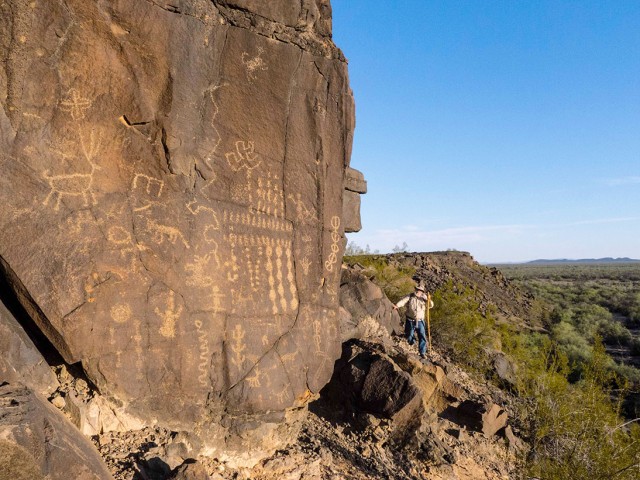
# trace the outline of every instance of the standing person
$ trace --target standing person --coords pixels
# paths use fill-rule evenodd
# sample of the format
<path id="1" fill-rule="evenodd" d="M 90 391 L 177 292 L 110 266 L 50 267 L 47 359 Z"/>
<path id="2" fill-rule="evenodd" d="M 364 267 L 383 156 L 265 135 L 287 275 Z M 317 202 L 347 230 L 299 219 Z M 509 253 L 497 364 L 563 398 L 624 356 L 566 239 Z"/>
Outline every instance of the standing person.
<path id="1" fill-rule="evenodd" d="M 405 335 L 409 344 L 413 346 L 415 334 L 417 330 L 419 354 L 421 358 L 425 358 L 426 347 L 427 341 L 425 327 L 425 314 L 427 306 L 427 300 L 429 299 L 429 309 L 434 307 L 433 301 L 427 296 L 424 285 L 421 283 L 415 287 L 415 292 L 404 297 L 394 305 L 394 310 L 407 305 L 405 328 Z"/>

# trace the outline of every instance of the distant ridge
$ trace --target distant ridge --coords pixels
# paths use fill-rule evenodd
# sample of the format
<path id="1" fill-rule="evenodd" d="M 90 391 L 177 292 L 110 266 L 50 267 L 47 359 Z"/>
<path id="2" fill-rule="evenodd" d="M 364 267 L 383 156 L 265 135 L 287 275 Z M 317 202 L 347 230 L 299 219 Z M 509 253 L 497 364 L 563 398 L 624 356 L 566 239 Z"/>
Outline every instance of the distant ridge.
<path id="1" fill-rule="evenodd" d="M 591 259 L 540 259 L 527 262 L 523 263 L 528 265 L 535 264 L 541 265 L 550 264 L 599 264 L 622 263 L 640 263 L 640 260 L 636 259 L 632 259 L 627 257 L 618 258 L 606 257 L 607 258 Z"/>

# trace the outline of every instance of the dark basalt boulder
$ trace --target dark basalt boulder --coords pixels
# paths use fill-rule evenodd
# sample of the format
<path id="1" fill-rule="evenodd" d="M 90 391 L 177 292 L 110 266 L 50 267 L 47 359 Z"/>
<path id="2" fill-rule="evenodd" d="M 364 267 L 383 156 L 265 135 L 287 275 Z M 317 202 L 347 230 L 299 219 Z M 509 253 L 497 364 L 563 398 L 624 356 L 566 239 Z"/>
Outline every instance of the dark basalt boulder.
<path id="1" fill-rule="evenodd" d="M 204 454 L 239 454 L 247 464 L 296 434 L 288 422 L 328 381 L 340 349 L 338 317 L 340 270 L 345 228 L 344 187 L 362 191 L 362 182 L 346 181 L 354 124 L 354 106 L 344 57 L 332 41 L 329 1 L 124 1 L 70 0 L 64 3 L 17 0 L 0 4 L 0 204 L 0 257 L 3 273 L 30 314 L 67 363 L 80 363 L 90 381 L 122 410 L 148 424 L 159 423 L 173 429 L 201 432 Z"/>

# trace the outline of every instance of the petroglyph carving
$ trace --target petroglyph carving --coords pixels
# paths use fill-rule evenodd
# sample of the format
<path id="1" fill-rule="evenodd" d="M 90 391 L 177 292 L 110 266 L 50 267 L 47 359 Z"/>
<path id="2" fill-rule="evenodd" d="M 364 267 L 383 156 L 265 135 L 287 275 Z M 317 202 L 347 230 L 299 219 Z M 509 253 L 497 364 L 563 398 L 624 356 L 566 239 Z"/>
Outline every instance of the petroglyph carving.
<path id="1" fill-rule="evenodd" d="M 337 262 L 337 255 L 339 251 L 339 247 L 338 244 L 341 238 L 339 230 L 340 224 L 340 218 L 337 216 L 333 216 L 331 219 L 331 225 L 332 229 L 331 238 L 332 242 L 331 247 L 331 252 L 328 259 L 325 262 L 325 267 L 329 272 L 333 271 L 334 266 Z"/>
<path id="2" fill-rule="evenodd" d="M 189 286 L 204 287 L 210 287 L 214 285 L 214 280 L 212 276 L 207 273 L 209 270 L 209 264 L 212 258 L 219 267 L 220 262 L 216 252 L 211 252 L 204 255 L 194 255 L 194 263 L 189 263 L 185 265 L 185 270 L 191 274 L 186 280 L 186 284 Z"/>
<path id="3" fill-rule="evenodd" d="M 261 387 L 261 384 L 260 379 L 262 375 L 260 369 L 257 365 L 254 369 L 254 373 L 255 374 L 250 377 L 246 377 L 246 380 L 250 388 L 256 388 Z"/>
<path id="4" fill-rule="evenodd" d="M 206 387 L 208 386 L 209 374 L 209 366 L 211 361 L 209 343 L 207 336 L 207 331 L 203 329 L 203 321 L 196 319 L 194 323 L 198 337 L 199 355 L 198 372 L 199 370 L 198 380 L 201 386 Z"/>
<path id="5" fill-rule="evenodd" d="M 76 173 L 56 175 L 50 175 L 48 170 L 43 173 L 43 176 L 49 185 L 50 190 L 49 193 L 43 202 L 43 205 L 48 205 L 50 200 L 55 196 L 56 198 L 54 210 L 58 211 L 63 197 L 82 197 L 84 207 L 94 206 L 97 203 L 92 190 L 92 186 L 94 179 L 94 172 L 102 168 L 95 163 L 95 159 L 100 148 L 100 138 L 96 138 L 95 132 L 91 131 L 88 145 L 81 133 L 79 133 L 80 143 L 83 156 L 90 168 L 89 173 Z"/>
<path id="6" fill-rule="evenodd" d="M 290 394 L 290 390 L 289 387 L 285 386 L 280 392 L 275 395 L 276 398 L 280 404 L 285 404 L 286 401 Z"/>
<path id="7" fill-rule="evenodd" d="M 284 196 L 282 182 L 276 174 L 268 174 L 264 177 L 258 177 L 256 193 L 258 201 L 257 200 L 256 210 L 277 217 L 284 217 Z"/>
<path id="8" fill-rule="evenodd" d="M 312 263 L 308 258 L 309 257 L 304 257 L 300 262 L 300 264 L 303 270 L 304 275 L 309 275 L 309 270 Z"/>
<path id="9" fill-rule="evenodd" d="M 227 152 L 225 156 L 229 165 L 234 172 L 244 169 L 248 171 L 252 170 L 260 165 L 261 161 L 258 156 L 254 151 L 254 141 L 235 141 L 236 152 Z"/>
<path id="10" fill-rule="evenodd" d="M 129 258 L 129 268 L 131 272 L 137 272 L 138 270 L 137 261 L 139 258 L 137 253 L 145 248 L 134 242 L 131 232 L 120 226 L 111 226 L 107 233 L 107 239 L 116 246 L 120 257 L 126 261 L 127 257 Z"/>
<path id="11" fill-rule="evenodd" d="M 208 155 L 206 155 L 204 159 L 205 163 L 210 170 L 213 176 L 209 180 L 202 188 L 203 189 L 216 180 L 216 175 L 213 166 L 213 162 L 218 147 L 221 141 L 221 137 L 216 125 L 219 108 L 214 95 L 216 90 L 222 87 L 222 85 L 217 85 L 211 86 L 206 91 L 211 101 L 212 105 L 211 126 L 216 138 L 214 145 Z"/>
<path id="12" fill-rule="evenodd" d="M 167 308 L 163 311 L 156 307 L 154 310 L 156 314 L 161 318 L 163 322 L 161 327 L 159 330 L 160 334 L 166 338 L 171 338 L 175 337 L 175 326 L 177 321 L 180 317 L 183 310 L 183 306 L 176 308 L 175 293 L 174 291 L 170 291 L 167 301 Z"/>
<path id="13" fill-rule="evenodd" d="M 92 226 L 97 222 L 89 210 L 83 210 L 79 212 L 78 211 L 76 217 L 72 216 L 68 217 L 65 223 L 67 230 L 70 234 L 77 235 L 83 230 L 85 226 Z"/>
<path id="14" fill-rule="evenodd" d="M 204 227 L 203 237 L 207 243 L 215 245 L 215 250 L 217 250 L 216 236 L 215 232 L 220 230 L 220 223 L 216 212 L 211 208 L 206 206 L 198 205 L 196 200 L 193 200 L 186 205 L 187 209 L 194 215 L 198 215 L 200 213 L 206 214 L 208 218 L 212 221 Z"/>
<path id="15" fill-rule="evenodd" d="M 111 317 L 115 322 L 120 324 L 125 323 L 132 317 L 132 312 L 130 306 L 127 304 L 122 304 L 122 303 L 113 306 L 110 311 Z"/>
<path id="16" fill-rule="evenodd" d="M 296 220 L 303 224 L 308 224 L 317 221 L 317 215 L 315 211 L 306 206 L 305 202 L 303 201 L 300 192 L 295 195 L 290 194 L 286 197 L 296 206 Z"/>
<path id="17" fill-rule="evenodd" d="M 141 324 L 140 320 L 134 320 L 134 335 L 131 337 L 134 341 L 134 349 L 136 356 L 135 367 L 136 375 L 136 379 L 142 380 L 143 376 L 142 370 L 143 368 L 143 352 L 142 345 Z"/>
<path id="18" fill-rule="evenodd" d="M 246 333 L 241 324 L 237 324 L 232 334 L 233 343 L 231 347 L 233 354 L 230 362 L 240 370 L 246 359 L 245 354 L 246 346 L 244 340 Z"/>
<path id="19" fill-rule="evenodd" d="M 254 57 L 250 57 L 250 54 L 247 52 L 243 52 L 241 56 L 242 62 L 245 66 L 246 71 L 248 80 L 251 81 L 256 79 L 256 71 L 264 71 L 268 70 L 267 64 L 264 61 L 261 56 L 264 51 L 263 47 L 258 47 L 258 54 Z"/>
<path id="20" fill-rule="evenodd" d="M 61 100 L 59 104 L 62 109 L 69 112 L 73 120 L 77 121 L 83 119 L 87 110 L 92 106 L 92 101 L 84 97 L 75 89 L 70 89 L 65 99 Z"/>
<path id="21" fill-rule="evenodd" d="M 180 230 L 174 227 L 161 224 L 150 218 L 145 217 L 147 230 L 152 236 L 152 241 L 159 245 L 164 244 L 165 237 L 169 243 L 175 245 L 178 239 L 188 249 L 191 247 Z"/>
<path id="22" fill-rule="evenodd" d="M 155 178 L 142 173 L 136 173 L 133 179 L 131 189 L 133 191 L 145 189 L 144 190 L 148 196 L 153 196 L 159 199 L 162 194 L 164 186 L 164 181 L 160 179 Z"/>

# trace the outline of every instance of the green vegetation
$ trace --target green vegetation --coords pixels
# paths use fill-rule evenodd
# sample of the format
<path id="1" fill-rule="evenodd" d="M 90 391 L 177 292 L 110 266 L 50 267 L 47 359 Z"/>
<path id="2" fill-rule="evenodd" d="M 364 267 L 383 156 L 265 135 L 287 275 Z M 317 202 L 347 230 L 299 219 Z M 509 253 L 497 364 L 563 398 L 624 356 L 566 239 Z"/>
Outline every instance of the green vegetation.
<path id="1" fill-rule="evenodd" d="M 343 257 L 343 261 L 351 266 L 358 264 L 365 268 L 363 273 L 372 279 L 377 285 L 381 287 L 389 299 L 395 303 L 403 297 L 413 291 L 415 287 L 415 283 L 412 278 L 415 273 L 415 269 L 410 267 L 390 264 L 388 258 L 383 255 L 377 255 L 357 254 Z"/>
<path id="2" fill-rule="evenodd" d="M 606 349 L 613 345 L 626 345 L 632 353 L 635 343 L 633 327 L 638 322 L 637 313 L 640 306 L 640 268 L 615 265 L 604 269 L 600 266 L 576 267 L 557 266 L 514 267 L 502 269 L 505 275 L 536 296 L 531 311 L 547 328 L 548 334 L 519 330 L 511 324 L 498 323 L 491 308 L 482 309 L 478 292 L 450 281 L 434 292 L 435 307 L 431 312 L 432 336 L 437 349 L 448 353 L 453 360 L 488 378 L 492 378 L 491 351 L 500 350 L 514 363 L 517 376 L 513 391 L 518 397 L 519 412 L 516 421 L 530 448 L 522 462 L 522 473 L 528 477 L 548 480 L 609 479 L 634 480 L 640 477 L 640 419 L 622 416 L 624 395 L 636 380 L 637 369 L 613 361 Z M 393 302 L 413 288 L 413 270 L 391 266 L 385 256 L 359 255 L 345 258 L 349 264 L 359 263 L 385 291 Z"/>
<path id="3" fill-rule="evenodd" d="M 573 377 L 578 377 L 586 364 L 590 361 L 596 336 L 602 337 L 607 350 L 615 354 L 616 363 L 610 363 L 610 367 L 631 382 L 634 389 L 640 384 L 640 370 L 633 365 L 640 364 L 640 289 L 640 263 L 631 264 L 559 265 L 512 265 L 499 267 L 505 276 L 522 288 L 530 292 L 541 302 L 545 326 L 550 330 L 552 339 L 556 341 L 569 359 Z"/>
<path id="4" fill-rule="evenodd" d="M 431 321 L 433 341 L 440 349 L 446 351 L 455 361 L 482 373 L 488 373 L 490 366 L 489 350 L 498 343 L 495 321 L 491 311 L 482 314 L 480 306 L 474 290 L 449 282 L 433 294 L 434 307 L 431 311 Z"/>

